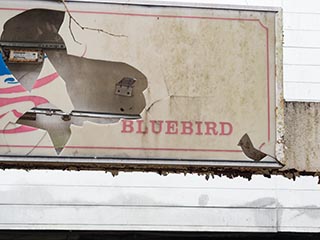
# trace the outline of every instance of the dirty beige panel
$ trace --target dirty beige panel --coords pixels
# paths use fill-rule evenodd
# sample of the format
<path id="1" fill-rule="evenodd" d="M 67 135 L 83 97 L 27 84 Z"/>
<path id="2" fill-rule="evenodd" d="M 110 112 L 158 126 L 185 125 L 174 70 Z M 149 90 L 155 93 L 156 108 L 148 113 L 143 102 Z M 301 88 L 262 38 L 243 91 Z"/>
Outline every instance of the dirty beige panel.
<path id="1" fill-rule="evenodd" d="M 148 87 L 145 92 L 146 108 L 138 122 L 121 122 L 112 126 L 105 126 L 87 123 L 82 127 L 73 127 L 71 137 L 62 154 L 69 155 L 89 155 L 93 152 L 98 155 L 109 154 L 120 156 L 174 158 L 205 159 L 217 159 L 242 160 L 246 158 L 237 144 L 242 136 L 247 132 L 256 147 L 262 146 L 262 150 L 274 156 L 275 135 L 274 116 L 275 97 L 274 92 L 274 76 L 267 71 L 274 72 L 274 14 L 215 10 L 154 8 L 148 9 L 140 7 L 124 7 L 112 6 L 104 10 L 115 14 L 78 13 L 74 15 L 83 20 L 83 24 L 105 29 L 111 32 L 128 36 L 119 38 L 102 35 L 89 34 L 85 31 L 74 31 L 77 40 L 87 45 L 86 57 L 124 62 L 139 69 L 148 78 Z M 64 27 L 61 32 L 67 41 L 69 54 L 81 54 L 80 46 L 76 46 L 71 40 L 66 17 Z M 72 146 L 90 146 L 89 141 L 94 141 L 95 149 L 82 148 L 76 149 Z M 92 133 L 92 137 L 87 139 L 85 145 L 82 136 Z M 98 134 L 100 138 L 94 138 Z"/>
<path id="2" fill-rule="evenodd" d="M 67 125 L 61 120 L 45 120 L 38 119 L 36 124 L 24 124 L 47 129 L 56 148 L 61 150 L 60 156 L 78 156 L 170 158 L 202 160 L 253 160 L 247 158 L 238 144 L 243 134 L 248 134 L 255 148 L 275 158 L 276 135 L 275 112 L 276 105 L 275 64 L 275 13 L 230 10 L 131 6 L 119 5 L 82 5 L 70 4 L 71 13 L 82 25 L 104 30 L 117 36 L 93 30 L 82 30 L 74 22 L 70 27 L 67 13 L 58 33 L 66 45 L 66 51 L 48 51 L 48 56 L 53 66 L 65 82 L 67 91 L 75 110 L 112 113 L 139 114 L 141 119 L 135 120 L 122 119 L 108 123 L 89 120 L 80 122 L 72 118 Z M 115 95 L 116 85 L 123 77 L 130 77 L 137 80 L 132 97 Z M 49 132 L 60 121 L 66 135 L 58 140 Z M 0 20 L 4 24 L 10 14 L 6 13 Z M 23 71 L 14 65 L 17 74 L 23 75 Z"/>

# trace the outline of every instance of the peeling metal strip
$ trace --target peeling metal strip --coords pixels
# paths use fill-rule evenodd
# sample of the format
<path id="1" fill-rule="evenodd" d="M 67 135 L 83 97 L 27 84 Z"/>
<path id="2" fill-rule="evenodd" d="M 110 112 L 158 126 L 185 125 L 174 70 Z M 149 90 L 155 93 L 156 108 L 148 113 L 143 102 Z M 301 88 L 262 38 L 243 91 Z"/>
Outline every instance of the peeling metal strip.
<path id="1" fill-rule="evenodd" d="M 70 113 L 66 113 L 60 110 L 56 109 L 55 109 L 35 108 L 28 111 L 27 114 L 40 114 L 50 116 L 56 115 L 57 116 L 61 116 L 66 117 L 64 116 L 77 117 L 97 118 L 119 118 L 132 119 L 139 119 L 140 115 L 119 114 L 113 113 L 105 113 L 95 112 L 77 111 L 73 111 Z"/>
<path id="2" fill-rule="evenodd" d="M 0 46 L 5 47 L 14 47 L 31 48 L 36 48 L 53 49 L 66 49 L 66 47 L 64 43 L 45 43 L 27 42 L 13 42 L 1 41 L 0 44 Z"/>

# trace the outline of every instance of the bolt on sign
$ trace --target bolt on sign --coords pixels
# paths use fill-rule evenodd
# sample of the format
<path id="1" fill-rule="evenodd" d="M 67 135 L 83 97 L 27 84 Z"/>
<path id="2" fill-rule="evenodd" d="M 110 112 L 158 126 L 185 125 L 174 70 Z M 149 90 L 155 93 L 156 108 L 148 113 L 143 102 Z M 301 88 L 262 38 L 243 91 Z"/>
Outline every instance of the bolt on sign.
<path id="1" fill-rule="evenodd" d="M 228 9 L 213 5 L 153 5 L 92 3 L 39 1 L 4 1 L 0 10 L 1 37 L 0 82 L 0 146 L 1 162 L 21 163 L 64 164 L 68 163 L 91 164 L 99 168 L 99 164 L 175 165 L 280 168 L 283 157 L 282 140 L 283 135 L 282 55 L 282 38 L 281 11 L 277 9 L 234 8 Z"/>

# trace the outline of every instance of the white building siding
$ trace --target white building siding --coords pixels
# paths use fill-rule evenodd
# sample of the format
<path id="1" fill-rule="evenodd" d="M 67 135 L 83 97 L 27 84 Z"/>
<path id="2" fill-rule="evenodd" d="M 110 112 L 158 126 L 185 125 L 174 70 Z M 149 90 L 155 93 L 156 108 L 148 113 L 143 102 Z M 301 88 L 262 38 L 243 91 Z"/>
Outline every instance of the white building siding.
<path id="1" fill-rule="evenodd" d="M 288 231 L 307 231 L 320 232 L 320 191 L 315 178 L 300 178 L 295 182 L 279 177 L 265 178 L 259 175 L 249 182 L 244 179 L 215 178 L 208 181 L 196 175 L 170 175 L 165 177 L 154 174 L 138 173 L 122 173 L 117 177 L 101 172 L 31 171 L 11 171 L 0 171 L 0 229 L 58 229 L 99 230 L 133 230 L 220 231 L 261 231 L 265 232 Z M 221 0 L 219 1 L 206 1 L 212 3 L 282 7 L 284 11 L 284 67 L 285 99 L 292 100 L 320 101 L 320 0 L 232 0 Z"/>
<path id="2" fill-rule="evenodd" d="M 0 172 L 0 229 L 63 229 L 86 230 L 142 230 L 185 231 L 241 231 L 248 232 L 305 231 L 320 231 L 320 208 L 319 187 L 316 183 L 317 178 L 303 178 L 294 182 L 281 177 L 275 177 L 268 179 L 258 175 L 250 182 L 245 179 L 230 179 L 217 177 L 208 181 L 196 175 L 178 175 L 160 176 L 156 174 L 136 173 L 121 173 L 117 178 L 102 172 L 33 171 L 29 172 L 10 170 Z"/>

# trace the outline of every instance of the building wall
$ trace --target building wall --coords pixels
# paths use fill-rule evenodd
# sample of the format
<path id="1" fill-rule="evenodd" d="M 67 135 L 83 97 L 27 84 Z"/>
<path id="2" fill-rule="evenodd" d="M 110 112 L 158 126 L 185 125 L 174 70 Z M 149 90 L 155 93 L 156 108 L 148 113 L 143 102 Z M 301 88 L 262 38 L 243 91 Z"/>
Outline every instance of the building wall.
<path id="1" fill-rule="evenodd" d="M 42 229 L 87 230 L 124 230 L 201 231 L 267 232 L 287 231 L 300 232 L 320 232 L 320 207 L 319 188 L 316 178 L 307 177 L 301 178 L 295 181 L 275 176 L 269 179 L 257 175 L 250 181 L 241 178 L 231 179 L 220 177 L 211 178 L 207 181 L 204 176 L 190 175 L 174 175 L 162 176 L 152 173 L 121 173 L 114 178 L 110 173 L 99 172 L 30 171 L 5 170 L 0 172 L 0 229 Z"/>
<path id="2" fill-rule="evenodd" d="M 320 232 L 320 193 L 316 178 L 304 177 L 294 181 L 279 177 L 265 178 L 257 175 L 250 181 L 241 178 L 231 179 L 216 177 L 206 181 L 204 176 L 190 175 L 176 175 L 162 176 L 152 173 L 122 173 L 115 177 L 105 172 L 47 171 L 0 170 L 0 229 L 36 229 L 115 230 L 212 231 L 251 231 L 270 232 L 283 231 L 306 232 Z M 299 100 L 316 101 L 320 99 L 318 95 L 319 89 L 320 41 L 320 2 L 316 0 L 272 0 L 215 0 L 206 2 L 225 4 L 257 5 L 283 7 L 284 15 L 284 65 L 285 99 L 290 100 Z"/>

